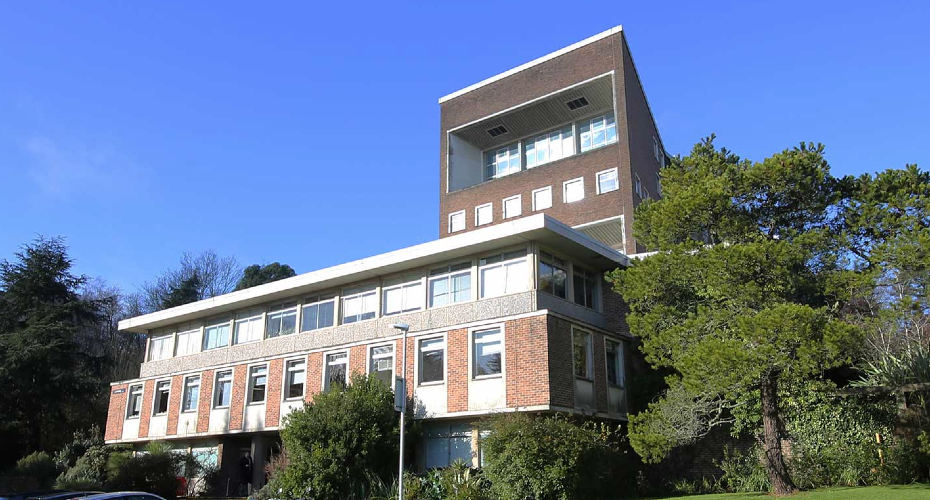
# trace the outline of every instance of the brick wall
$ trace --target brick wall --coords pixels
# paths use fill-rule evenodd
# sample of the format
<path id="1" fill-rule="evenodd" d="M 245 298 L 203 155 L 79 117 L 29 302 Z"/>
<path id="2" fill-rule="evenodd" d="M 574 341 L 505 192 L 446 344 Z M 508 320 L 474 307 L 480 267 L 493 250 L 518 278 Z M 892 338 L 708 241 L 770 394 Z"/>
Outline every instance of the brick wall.
<path id="1" fill-rule="evenodd" d="M 464 329 L 450 330 L 447 334 L 447 379 L 446 383 L 447 393 L 447 412 L 468 411 L 468 384 L 469 380 L 468 359 L 468 330 Z"/>
<path id="2" fill-rule="evenodd" d="M 118 384 L 110 387 L 110 397 L 108 411 L 107 424 L 105 434 L 105 440 L 111 440 L 120 439 L 122 436 L 123 427 L 126 411 L 126 406 L 128 398 L 128 384 Z M 123 391 L 118 394 L 114 394 L 115 391 Z"/>
<path id="3" fill-rule="evenodd" d="M 505 329 L 506 403 L 508 407 L 517 407 L 550 404 L 550 376 L 548 366 L 549 351 L 546 315 L 506 321 Z"/>
<path id="4" fill-rule="evenodd" d="M 269 362 L 267 383 L 265 426 L 275 426 L 279 425 L 282 395 L 284 359 L 274 359 Z"/>
<path id="5" fill-rule="evenodd" d="M 214 370 L 204 370 L 201 375 L 201 381 L 198 408 L 197 425 L 196 430 L 200 433 L 206 432 L 209 428 L 209 419 L 212 406 L 214 380 Z"/>
<path id="6" fill-rule="evenodd" d="M 626 318 L 630 311 L 627 303 L 623 301 L 620 295 L 613 291 L 610 283 L 602 279 L 601 284 L 604 309 L 603 311 L 606 317 L 606 330 L 615 333 L 625 335 L 630 334 L 629 327 Z"/>
<path id="7" fill-rule="evenodd" d="M 229 430 L 241 430 L 243 427 L 243 420 L 247 381 L 248 376 L 246 364 L 233 366 L 232 394 L 229 409 Z"/>
<path id="8" fill-rule="evenodd" d="M 171 381 L 166 435 L 177 435 L 178 422 L 180 411 L 180 406 L 183 388 L 183 376 L 179 375 L 172 377 Z"/>
<path id="9" fill-rule="evenodd" d="M 548 316 L 548 346 L 549 382 L 550 398 L 553 405 L 573 408 L 575 404 L 574 399 L 574 379 L 572 349 L 571 326 L 569 322 L 553 316 Z"/>
<path id="10" fill-rule="evenodd" d="M 312 401 L 313 396 L 321 392 L 322 388 L 322 374 L 323 354 L 320 352 L 315 352 L 308 355 L 307 366 L 305 398 L 307 402 Z"/>
<path id="11" fill-rule="evenodd" d="M 147 437 L 151 418 L 154 393 L 154 380 L 147 380 L 144 384 L 142 405 L 140 417 L 139 430 L 139 437 Z"/>
<path id="12" fill-rule="evenodd" d="M 608 390 L 606 368 L 605 335 L 595 332 L 592 334 L 593 348 L 594 378 L 596 411 L 604 413 L 608 412 Z"/>
<path id="13" fill-rule="evenodd" d="M 350 349 L 349 356 L 349 379 L 350 381 L 353 374 L 363 374 L 367 373 L 367 369 L 366 365 L 367 361 L 367 345 L 362 345 L 360 346 L 355 346 Z"/>

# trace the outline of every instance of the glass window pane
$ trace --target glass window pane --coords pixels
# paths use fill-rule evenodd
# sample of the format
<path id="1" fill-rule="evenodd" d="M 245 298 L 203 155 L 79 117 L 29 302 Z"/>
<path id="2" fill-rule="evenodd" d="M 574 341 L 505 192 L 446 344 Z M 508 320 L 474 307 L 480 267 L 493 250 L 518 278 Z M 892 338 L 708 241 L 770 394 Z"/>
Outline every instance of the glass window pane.
<path id="1" fill-rule="evenodd" d="M 444 380 L 444 339 L 433 339 L 421 342 L 420 373 L 420 382 L 423 383 L 440 381 Z"/>
<path id="2" fill-rule="evenodd" d="M 588 348 L 589 334 L 586 332 L 575 330 L 574 335 L 573 349 L 574 351 L 574 367 L 576 376 L 584 378 L 589 378 L 588 359 Z"/>
<path id="3" fill-rule="evenodd" d="M 430 281 L 430 303 L 431 307 L 446 305 L 448 302 L 449 283 L 450 281 L 448 277 L 446 278 L 441 278 Z"/>
<path id="4" fill-rule="evenodd" d="M 319 304 L 311 304 L 303 307 L 302 314 L 302 322 L 301 331 L 310 331 L 319 328 L 318 318 L 319 312 Z"/>
<path id="5" fill-rule="evenodd" d="M 474 376 L 480 376 L 500 374 L 502 370 L 502 340 L 500 330 L 492 330 L 485 332 L 476 332 L 473 337 L 474 347 Z"/>

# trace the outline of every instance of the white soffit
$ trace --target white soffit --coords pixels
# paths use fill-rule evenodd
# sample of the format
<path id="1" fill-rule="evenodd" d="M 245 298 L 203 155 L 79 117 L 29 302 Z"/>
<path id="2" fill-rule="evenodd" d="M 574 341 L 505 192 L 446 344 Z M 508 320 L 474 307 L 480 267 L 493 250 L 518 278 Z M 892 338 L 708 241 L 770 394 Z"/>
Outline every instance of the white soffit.
<path id="1" fill-rule="evenodd" d="M 622 26 L 618 25 L 605 31 L 529 62 L 481 81 L 477 83 L 442 97 L 438 101 L 440 104 L 484 86 L 512 75 L 524 70 L 552 59 L 622 31 Z"/>

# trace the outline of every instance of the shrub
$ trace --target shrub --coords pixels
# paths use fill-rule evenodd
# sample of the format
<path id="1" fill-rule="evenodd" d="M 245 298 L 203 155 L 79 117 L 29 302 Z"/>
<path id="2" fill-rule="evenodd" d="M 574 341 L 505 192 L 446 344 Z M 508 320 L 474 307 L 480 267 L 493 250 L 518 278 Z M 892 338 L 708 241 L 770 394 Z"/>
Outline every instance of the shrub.
<path id="1" fill-rule="evenodd" d="M 48 453 L 42 452 L 34 452 L 18 460 L 13 471 L 13 476 L 30 477 L 35 478 L 42 488 L 50 486 L 59 474 L 60 470 L 54 459 Z"/>
<path id="2" fill-rule="evenodd" d="M 609 427 L 588 422 L 579 426 L 562 416 L 534 416 L 521 413 L 512 413 L 492 416 L 484 424 L 489 432 L 482 442 L 487 464 L 483 468 L 485 476 L 490 482 L 492 492 L 502 500 L 523 500 L 529 497 L 539 500 L 569 500 L 577 498 L 591 499 L 616 497 L 618 491 L 623 491 L 618 475 L 625 462 L 616 430 Z"/>
<path id="3" fill-rule="evenodd" d="M 74 432 L 72 440 L 64 445 L 62 449 L 55 455 L 55 461 L 61 468 L 65 469 L 74 466 L 79 458 L 85 455 L 91 447 L 104 445 L 99 426 L 93 428 L 86 430 Z"/>
<path id="4" fill-rule="evenodd" d="M 110 491 L 126 490 L 133 490 L 151 492 L 166 498 L 175 498 L 178 484 L 177 479 L 180 471 L 181 461 L 180 457 L 158 445 L 148 447 L 156 453 L 149 452 L 133 455 L 129 452 L 118 452 L 110 454 L 107 464 L 108 479 L 105 486 Z"/>
<path id="5" fill-rule="evenodd" d="M 744 454 L 736 450 L 732 450 L 728 447 L 724 447 L 724 458 L 715 464 L 724 472 L 719 481 L 727 491 L 736 492 L 770 492 L 770 481 L 761 459 L 761 451 L 757 445 L 749 452 Z"/>
<path id="6" fill-rule="evenodd" d="M 284 447 L 287 451 L 287 465 L 272 482 L 284 498 L 313 498 L 317 500 L 343 499 L 349 495 L 357 479 L 375 476 L 384 481 L 390 481 L 398 452 L 397 439 L 397 418 L 393 408 L 394 395 L 380 380 L 357 374 L 349 386 L 316 395 L 312 403 L 290 413 L 286 418 L 281 434 Z"/>
<path id="7" fill-rule="evenodd" d="M 59 476 L 56 482 L 56 488 L 78 490 L 83 489 L 100 490 L 107 481 L 107 463 L 111 453 L 122 452 L 131 452 L 131 447 L 127 445 L 106 445 L 98 444 L 88 448 L 84 454 L 77 459 L 73 466 Z"/>

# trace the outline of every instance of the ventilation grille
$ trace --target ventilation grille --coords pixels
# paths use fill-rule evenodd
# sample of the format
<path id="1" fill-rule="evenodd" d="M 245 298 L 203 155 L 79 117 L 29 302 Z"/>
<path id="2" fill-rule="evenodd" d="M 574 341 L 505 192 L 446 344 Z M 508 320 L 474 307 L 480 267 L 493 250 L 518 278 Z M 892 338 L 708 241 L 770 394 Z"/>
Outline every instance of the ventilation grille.
<path id="1" fill-rule="evenodd" d="M 498 126 L 491 129 L 487 130 L 488 134 L 492 137 L 496 137 L 506 133 L 509 131 L 503 126 Z"/>
<path id="2" fill-rule="evenodd" d="M 587 106 L 589 104 L 585 97 L 580 97 L 573 100 L 566 103 L 566 104 L 570 110 L 575 110 Z"/>

